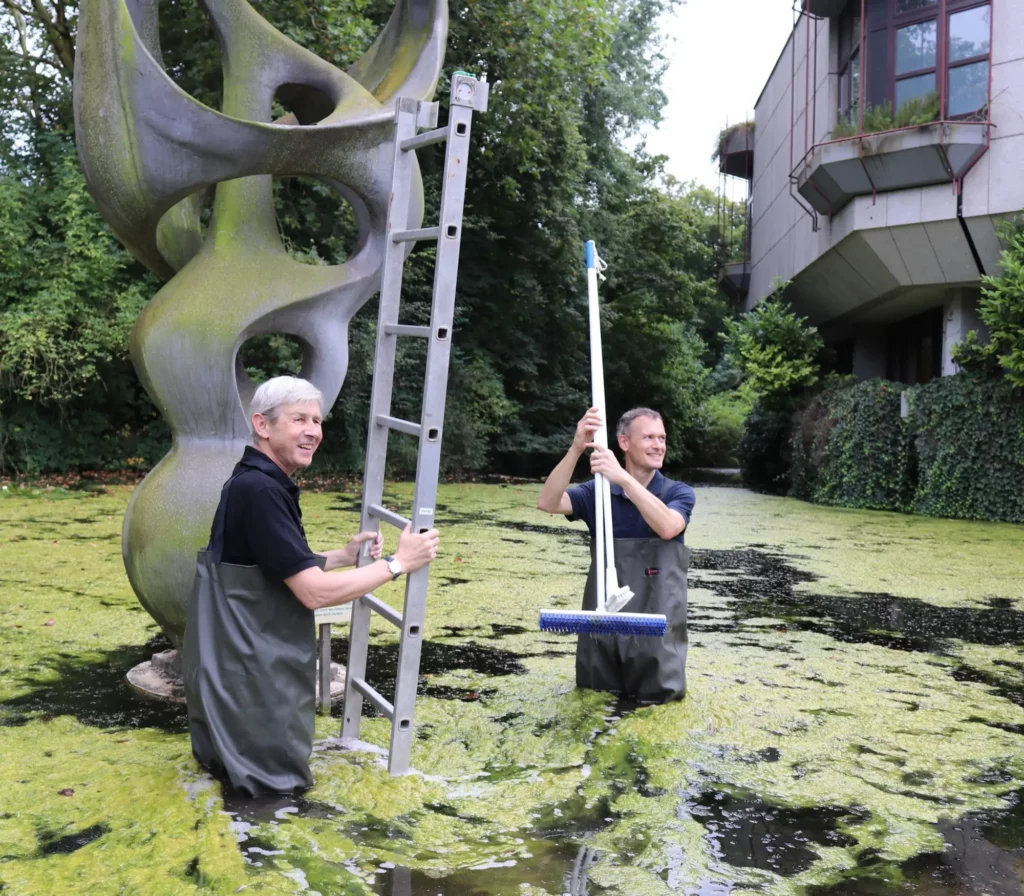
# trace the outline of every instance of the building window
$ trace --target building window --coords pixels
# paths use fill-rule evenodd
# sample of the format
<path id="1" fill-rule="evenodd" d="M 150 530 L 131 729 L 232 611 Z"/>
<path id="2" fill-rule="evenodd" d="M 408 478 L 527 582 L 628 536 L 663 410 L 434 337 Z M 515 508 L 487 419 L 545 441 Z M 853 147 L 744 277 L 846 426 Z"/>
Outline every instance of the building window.
<path id="1" fill-rule="evenodd" d="M 895 89 L 894 110 L 898 111 L 902 106 L 916 98 L 924 98 L 936 91 L 937 52 L 937 19 L 932 19 L 898 28 L 895 33 L 896 44 L 895 53 Z"/>
<path id="2" fill-rule="evenodd" d="M 990 39 L 991 33 L 991 6 L 988 4 L 949 14 L 948 33 L 948 55 L 947 114 L 950 118 L 974 115 L 984 110 L 988 103 Z"/>
<path id="3" fill-rule="evenodd" d="M 896 0 L 895 14 L 900 15 L 920 11 L 937 5 L 938 0 Z"/>
<path id="4" fill-rule="evenodd" d="M 856 125 L 863 93 L 866 109 L 878 109 L 889 103 L 893 117 L 911 101 L 937 106 L 939 94 L 945 93 L 945 107 L 938 112 L 941 118 L 967 118 L 985 115 L 988 103 L 992 16 L 991 0 L 944 0 L 867 0 L 867 19 L 861 34 L 860 0 L 850 0 L 839 22 L 838 85 L 838 121 Z M 867 58 L 861 59 L 862 45 Z"/>
<path id="5" fill-rule="evenodd" d="M 859 112 L 861 73 L 860 59 L 861 39 L 861 20 L 857 4 L 852 4 L 840 21 L 839 66 L 839 121 L 854 124 L 859 120 Z"/>

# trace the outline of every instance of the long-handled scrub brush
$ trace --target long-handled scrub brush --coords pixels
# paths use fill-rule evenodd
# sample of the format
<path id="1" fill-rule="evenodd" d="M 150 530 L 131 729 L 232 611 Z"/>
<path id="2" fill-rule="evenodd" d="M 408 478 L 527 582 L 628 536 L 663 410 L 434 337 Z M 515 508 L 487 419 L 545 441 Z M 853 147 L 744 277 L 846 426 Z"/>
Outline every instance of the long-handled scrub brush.
<path id="1" fill-rule="evenodd" d="M 603 475 L 595 473 L 596 537 L 595 571 L 596 577 L 596 611 L 546 609 L 541 611 L 540 630 L 570 634 L 634 635 L 660 637 L 667 632 L 667 618 L 663 615 L 618 612 L 635 596 L 628 586 L 619 584 L 615 567 L 610 485 Z M 605 264 L 598 258 L 594 241 L 587 241 L 586 249 L 591 356 L 592 400 L 604 422 L 593 438 L 596 444 L 602 447 L 608 446 L 598 292 L 598 277 Z"/>

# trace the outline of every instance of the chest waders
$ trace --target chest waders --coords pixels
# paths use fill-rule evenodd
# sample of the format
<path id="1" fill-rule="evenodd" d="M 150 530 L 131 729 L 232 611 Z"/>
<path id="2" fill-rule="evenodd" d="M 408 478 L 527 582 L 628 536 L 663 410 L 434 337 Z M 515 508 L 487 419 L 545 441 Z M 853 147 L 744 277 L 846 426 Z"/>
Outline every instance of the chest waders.
<path id="1" fill-rule="evenodd" d="M 233 476 L 223 488 L 208 548 L 198 553 L 196 578 L 188 608 L 184 644 L 184 681 L 193 753 L 198 761 L 229 782 L 231 788 L 255 796 L 265 793 L 287 793 L 313 785 L 309 764 L 314 732 L 316 655 L 313 611 L 305 608 L 284 583 L 269 580 L 258 567 L 222 563 L 226 499 Z"/>
<path id="2" fill-rule="evenodd" d="M 686 693 L 685 669 L 688 641 L 687 632 L 687 573 L 690 551 L 684 544 L 659 538 L 616 538 L 614 542 L 615 562 L 619 581 L 628 583 L 634 595 L 624 609 L 627 613 L 662 614 L 667 618 L 667 630 L 663 638 L 583 634 L 578 635 L 576 662 L 576 679 L 578 687 L 618 693 L 629 699 L 645 702 L 661 703 L 681 699 Z M 598 564 L 594 562 L 592 542 L 592 560 L 584 591 L 583 610 L 596 608 Z"/>

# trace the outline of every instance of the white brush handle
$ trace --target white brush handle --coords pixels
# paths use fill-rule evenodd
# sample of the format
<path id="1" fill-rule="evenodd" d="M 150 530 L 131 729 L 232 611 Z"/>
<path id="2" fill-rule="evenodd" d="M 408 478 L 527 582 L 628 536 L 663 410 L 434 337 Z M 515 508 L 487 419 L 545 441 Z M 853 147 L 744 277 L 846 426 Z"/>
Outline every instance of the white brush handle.
<path id="1" fill-rule="evenodd" d="M 608 447 L 602 347 L 598 293 L 598 276 L 596 247 L 594 241 L 586 241 L 586 251 L 592 394 L 592 406 L 598 410 L 602 420 L 602 425 L 595 433 L 593 442 L 602 447 Z M 597 607 L 599 612 L 605 612 L 609 572 L 614 573 L 614 560 L 613 533 L 609 484 L 603 475 L 595 474 L 595 508 L 597 535 L 597 548 L 595 562 L 595 570 L 597 574 Z"/>

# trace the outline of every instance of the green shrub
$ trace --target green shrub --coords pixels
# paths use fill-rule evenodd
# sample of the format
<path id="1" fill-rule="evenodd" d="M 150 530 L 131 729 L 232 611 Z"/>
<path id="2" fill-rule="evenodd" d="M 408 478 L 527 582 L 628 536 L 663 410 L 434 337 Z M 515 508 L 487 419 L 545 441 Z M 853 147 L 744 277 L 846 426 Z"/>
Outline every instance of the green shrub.
<path id="1" fill-rule="evenodd" d="M 811 398 L 793 415 L 789 437 L 790 468 L 783 472 L 759 458 L 759 472 L 777 483 L 788 480 L 790 495 L 823 504 L 870 509 L 900 510 L 935 516 L 1024 522 L 1024 397 L 1002 378 L 984 380 L 964 373 L 912 388 L 880 379 L 829 389 Z M 768 453 L 767 424 L 759 423 L 758 439 L 751 444 Z M 906 391 L 912 412 L 905 421 L 900 418 L 901 394 Z"/>
<path id="2" fill-rule="evenodd" d="M 739 467 L 739 452 L 744 430 L 744 422 L 751 410 L 751 402 L 737 391 L 719 393 L 709 397 L 703 408 L 701 425 L 690 448 L 690 455 L 696 465 L 723 468 Z"/>
<path id="3" fill-rule="evenodd" d="M 789 471 L 790 461 L 787 446 L 791 420 L 791 411 L 769 406 L 757 401 L 746 420 L 739 450 L 739 457 L 744 483 L 752 489 L 773 494 L 786 494 L 789 488 Z"/>
<path id="4" fill-rule="evenodd" d="M 910 477 L 912 468 L 909 429 L 900 416 L 902 385 L 882 380 L 870 380 L 830 391 L 816 397 L 797 415 L 791 440 L 793 462 L 791 493 L 823 504 L 870 509 L 904 510 L 912 492 Z"/>
<path id="5" fill-rule="evenodd" d="M 831 413 L 831 405 L 834 395 L 833 389 L 813 396 L 804 407 L 793 414 L 790 435 L 791 466 L 789 474 L 791 495 L 808 501 L 814 501 L 820 480 L 819 473 L 824 466 L 828 444 L 835 421 Z"/>
<path id="6" fill-rule="evenodd" d="M 727 323 L 728 353 L 730 361 L 742 374 L 741 390 L 749 399 L 767 407 L 788 408 L 801 393 L 818 383 L 826 353 L 824 344 L 816 328 L 807 324 L 806 319 L 795 314 L 782 296 L 786 284 L 779 283 L 771 297 L 737 319 Z"/>
<path id="7" fill-rule="evenodd" d="M 915 513 L 960 518 L 1024 522 L 1024 397 L 1004 379 L 984 380 L 965 374 L 939 379 L 911 390 L 911 412 L 909 421 L 917 457 L 917 482 L 910 507 Z"/>
<path id="8" fill-rule="evenodd" d="M 892 104 L 888 101 L 875 105 L 865 106 L 862 131 L 859 118 L 852 120 L 844 119 L 839 121 L 831 131 L 831 139 L 836 140 L 855 136 L 860 133 L 867 134 L 882 132 L 900 128 L 926 125 L 939 119 L 941 107 L 939 93 L 934 92 L 908 100 L 894 114 Z"/>
<path id="9" fill-rule="evenodd" d="M 903 103 L 893 117 L 892 127 L 899 128 L 925 125 L 937 120 L 940 115 L 940 97 L 935 91 L 923 96 L 916 97 Z"/>

